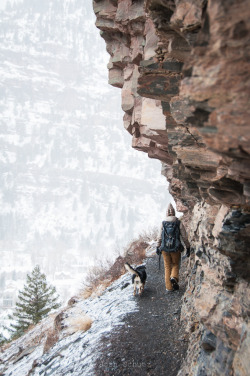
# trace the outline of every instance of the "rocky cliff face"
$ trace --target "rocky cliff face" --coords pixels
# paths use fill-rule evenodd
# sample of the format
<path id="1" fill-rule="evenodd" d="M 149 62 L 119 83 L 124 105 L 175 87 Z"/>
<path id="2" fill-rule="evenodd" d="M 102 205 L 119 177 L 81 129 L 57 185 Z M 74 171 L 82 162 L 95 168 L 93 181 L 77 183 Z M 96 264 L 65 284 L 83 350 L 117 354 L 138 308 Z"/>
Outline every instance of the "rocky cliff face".
<path id="1" fill-rule="evenodd" d="M 110 58 L 108 66 L 110 84 L 122 89 L 122 106 L 124 113 L 124 127 L 132 136 L 132 146 L 136 149 L 146 152 L 150 158 L 158 158 L 162 163 L 162 172 L 170 183 L 170 191 L 175 199 L 178 209 L 184 213 L 184 219 L 189 228 L 189 236 L 194 249 L 190 259 L 187 277 L 189 281 L 183 304 L 182 316 L 190 333 L 189 353 L 179 375 L 247 375 L 250 364 L 247 350 L 249 346 L 249 279 L 250 203 L 250 170 L 249 93 L 249 54 L 250 10 L 248 1 L 195 0 L 94 0 L 93 5 L 97 20 L 96 24 L 106 42 Z"/>

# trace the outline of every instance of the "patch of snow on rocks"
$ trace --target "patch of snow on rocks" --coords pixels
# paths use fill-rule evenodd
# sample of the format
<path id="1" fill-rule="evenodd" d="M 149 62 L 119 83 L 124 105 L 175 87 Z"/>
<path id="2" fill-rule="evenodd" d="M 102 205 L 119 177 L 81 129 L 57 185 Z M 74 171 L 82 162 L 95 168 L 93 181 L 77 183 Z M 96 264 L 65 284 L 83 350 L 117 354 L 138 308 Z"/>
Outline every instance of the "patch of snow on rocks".
<path id="1" fill-rule="evenodd" d="M 14 363 L 10 357 L 12 353 L 18 352 L 18 343 L 21 339 L 17 340 L 13 344 L 1 357 L 3 363 L 0 367 L 0 373 L 2 370 L 4 376 L 11 376 L 16 375 L 20 376 L 33 375 L 71 375 L 76 376 L 83 375 L 94 376 L 94 369 L 95 361 L 98 355 L 98 347 L 101 343 L 102 336 L 110 333 L 115 326 L 120 326 L 125 315 L 130 312 L 134 312 L 138 309 L 136 301 L 133 295 L 133 289 L 131 283 L 131 276 L 127 273 L 111 284 L 100 297 L 90 298 L 79 302 L 65 310 L 65 324 L 68 318 L 79 315 L 79 311 L 91 318 L 93 322 L 91 328 L 85 332 L 79 331 L 71 335 L 67 335 L 66 329 L 62 332 L 59 340 L 48 352 L 42 355 L 43 350 L 43 346 L 39 345 L 31 353 Z M 36 366 L 31 370 L 34 360 L 36 360 Z M 3 361 L 9 359 L 8 364 Z"/>

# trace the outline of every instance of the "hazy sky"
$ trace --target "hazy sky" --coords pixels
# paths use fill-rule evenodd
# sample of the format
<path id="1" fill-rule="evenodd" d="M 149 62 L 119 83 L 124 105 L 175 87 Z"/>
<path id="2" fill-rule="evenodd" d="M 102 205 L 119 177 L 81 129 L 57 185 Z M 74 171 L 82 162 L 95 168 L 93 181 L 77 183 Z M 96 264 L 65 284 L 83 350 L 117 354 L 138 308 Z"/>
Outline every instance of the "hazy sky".
<path id="1" fill-rule="evenodd" d="M 1 0 L 0 3 L 0 8 L 4 8 L 7 1 L 8 0 Z"/>
<path id="2" fill-rule="evenodd" d="M 95 19 L 91 0 L 28 0 L 20 1 L 18 8 L 6 13 L 1 23 L 0 36 L 2 41 L 0 51 L 4 59 L 0 60 L 1 83 L 4 93 L 0 99 L 0 186 L 1 211 L 0 216 L 0 310 L 1 306 L 1 289 L 17 288 L 37 263 L 57 287 L 61 296 L 71 296 L 87 271 L 87 267 L 99 257 L 116 257 L 118 252 L 141 232 L 160 224 L 170 197 L 166 189 L 166 180 L 160 173 L 160 161 L 148 159 L 147 154 L 131 149 L 131 136 L 123 128 L 120 104 L 121 91 L 108 85 L 107 68 L 108 57 L 105 44 L 95 26 Z M 7 272 L 8 276 L 1 287 L 1 275 Z M 6 0 L 0 0 L 2 9 Z"/>
<path id="3" fill-rule="evenodd" d="M 8 0 L 4 0 L 0 0 L 0 9 L 3 9 L 5 6 Z M 9 0 L 12 4 L 14 0 Z M 17 2 L 23 1 L 21 0 L 15 0 Z"/>

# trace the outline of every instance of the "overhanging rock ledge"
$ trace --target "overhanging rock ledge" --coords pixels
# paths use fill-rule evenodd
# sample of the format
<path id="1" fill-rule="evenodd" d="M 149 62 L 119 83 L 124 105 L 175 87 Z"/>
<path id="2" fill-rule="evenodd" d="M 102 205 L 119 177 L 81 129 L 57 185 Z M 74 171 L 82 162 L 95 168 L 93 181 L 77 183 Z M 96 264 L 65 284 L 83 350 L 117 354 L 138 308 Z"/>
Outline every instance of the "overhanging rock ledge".
<path id="1" fill-rule="evenodd" d="M 124 126 L 132 136 L 132 147 L 147 153 L 149 157 L 159 159 L 162 163 L 162 172 L 170 183 L 169 188 L 189 227 L 190 238 L 195 250 L 191 257 L 187 273 L 188 285 L 182 310 L 182 317 L 186 322 L 190 340 L 188 356 L 178 375 L 247 375 L 250 364 L 248 351 L 250 344 L 249 316 L 250 298 L 249 287 L 250 201 L 250 108 L 248 103 L 250 95 L 250 7 L 249 1 L 196 0 L 94 0 L 93 6 L 96 17 L 96 26 L 100 29 L 110 55 L 109 68 L 109 84 L 121 89 Z"/>

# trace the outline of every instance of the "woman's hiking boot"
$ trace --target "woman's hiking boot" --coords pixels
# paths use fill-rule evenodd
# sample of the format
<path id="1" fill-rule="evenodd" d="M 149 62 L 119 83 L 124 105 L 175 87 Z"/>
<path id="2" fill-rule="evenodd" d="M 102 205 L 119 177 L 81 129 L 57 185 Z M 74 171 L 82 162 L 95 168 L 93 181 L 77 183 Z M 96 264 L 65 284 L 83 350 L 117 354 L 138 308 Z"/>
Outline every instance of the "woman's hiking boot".
<path id="1" fill-rule="evenodd" d="M 170 280 L 174 290 L 179 290 L 179 286 L 177 281 L 173 276 Z"/>

